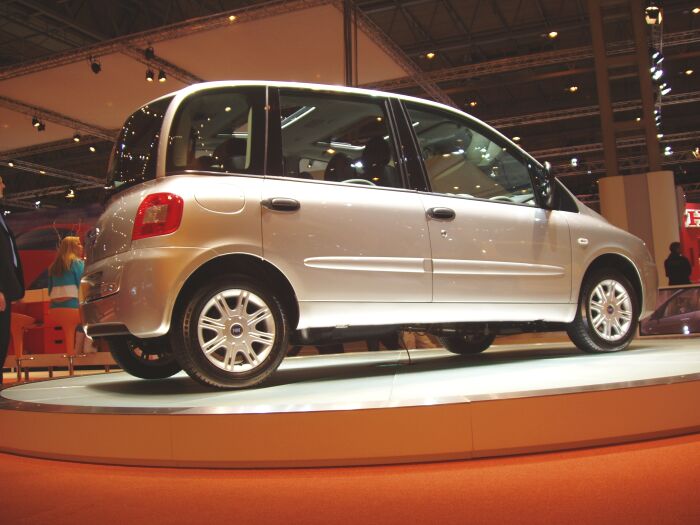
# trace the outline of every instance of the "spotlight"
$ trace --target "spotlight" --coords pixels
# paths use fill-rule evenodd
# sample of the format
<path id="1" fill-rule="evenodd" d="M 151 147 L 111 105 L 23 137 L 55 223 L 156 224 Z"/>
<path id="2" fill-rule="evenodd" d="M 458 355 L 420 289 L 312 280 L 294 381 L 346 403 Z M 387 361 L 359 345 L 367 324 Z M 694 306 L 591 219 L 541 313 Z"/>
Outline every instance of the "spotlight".
<path id="1" fill-rule="evenodd" d="M 558 32 L 556 31 L 550 31 L 547 35 L 548 38 L 550 39 L 554 39 L 558 37 Z"/>
<path id="2" fill-rule="evenodd" d="M 228 18 L 229 22 L 235 22 L 237 18 L 235 15 L 230 15 Z"/>
<path id="3" fill-rule="evenodd" d="M 696 7 L 692 9 L 692 13 L 695 14 L 700 14 L 700 7 Z"/>
<path id="4" fill-rule="evenodd" d="M 93 73 L 97 74 L 101 72 L 101 64 L 99 60 L 93 57 L 90 57 L 90 67 Z"/>
<path id="5" fill-rule="evenodd" d="M 665 83 L 663 83 L 660 87 L 660 92 L 663 97 L 672 91 L 672 88 Z"/>
<path id="6" fill-rule="evenodd" d="M 36 209 L 39 209 L 41 206 L 41 200 L 36 200 L 38 201 L 35 201 L 34 205 Z"/>
<path id="7" fill-rule="evenodd" d="M 684 71 L 685 75 L 689 76 L 693 74 L 694 72 L 694 70 L 692 69 L 688 69 Z"/>
<path id="8" fill-rule="evenodd" d="M 431 60 L 435 58 L 436 54 L 436 53 L 431 51 L 431 52 L 426 53 L 425 56 L 428 60 Z"/>
<path id="9" fill-rule="evenodd" d="M 521 139 L 521 137 L 519 136 L 513 136 L 512 139 L 514 142 L 519 142 Z"/>
<path id="10" fill-rule="evenodd" d="M 567 88 L 567 89 L 570 93 L 574 93 L 578 91 L 579 87 L 575 85 L 572 85 Z"/>
<path id="11" fill-rule="evenodd" d="M 473 108 L 477 106 L 478 104 L 479 103 L 475 100 L 473 100 L 469 102 L 469 106 Z"/>
<path id="12" fill-rule="evenodd" d="M 672 146 L 666 146 L 664 149 L 664 154 L 665 156 L 669 156 L 673 155 L 673 151 L 671 147 Z"/>
<path id="13" fill-rule="evenodd" d="M 693 154 L 694 158 L 700 160 L 700 146 L 696 146 L 692 151 L 692 156 Z"/>
<path id="14" fill-rule="evenodd" d="M 654 0 L 649 0 L 645 9 L 645 20 L 648 25 L 657 25 L 662 23 L 663 16 L 661 8 L 657 4 Z"/>
<path id="15" fill-rule="evenodd" d="M 155 53 L 153 47 L 150 47 L 150 46 L 146 48 L 144 52 L 144 55 L 147 60 L 153 60 L 155 57 Z"/>
<path id="16" fill-rule="evenodd" d="M 154 74 L 153 70 L 149 68 L 150 69 L 147 69 L 146 75 L 145 77 L 147 82 L 153 82 L 154 78 Z"/>
<path id="17" fill-rule="evenodd" d="M 79 133 L 75 133 L 73 137 L 73 141 L 77 143 L 80 142 L 81 138 L 81 137 Z"/>
<path id="18" fill-rule="evenodd" d="M 39 123 L 39 125 L 37 127 L 37 131 L 40 132 L 44 131 L 45 129 L 45 124 L 43 123 Z"/>
<path id="19" fill-rule="evenodd" d="M 38 127 L 41 123 L 37 117 L 33 117 L 32 120 L 32 124 L 34 127 Z"/>
<path id="20" fill-rule="evenodd" d="M 158 80 L 161 84 L 162 83 L 166 81 L 166 74 L 163 70 L 159 70 Z"/>
<path id="21" fill-rule="evenodd" d="M 14 168 L 14 163 L 13 161 L 9 161 L 8 164 L 8 166 L 12 168 L 13 166 Z"/>
<path id="22" fill-rule="evenodd" d="M 64 197 L 66 198 L 64 199 L 71 199 L 75 198 L 76 195 L 74 189 L 70 188 L 66 193 Z"/>
<path id="23" fill-rule="evenodd" d="M 572 168 L 573 167 L 577 167 L 578 165 L 578 158 L 574 157 L 570 160 Z"/>
<path id="24" fill-rule="evenodd" d="M 90 152 L 94 153 L 96 152 L 96 148 L 94 146 L 90 146 L 89 149 Z"/>
<path id="25" fill-rule="evenodd" d="M 654 71 L 652 75 L 653 80 L 657 81 L 658 80 L 663 76 L 663 70 L 659 68 Z"/>

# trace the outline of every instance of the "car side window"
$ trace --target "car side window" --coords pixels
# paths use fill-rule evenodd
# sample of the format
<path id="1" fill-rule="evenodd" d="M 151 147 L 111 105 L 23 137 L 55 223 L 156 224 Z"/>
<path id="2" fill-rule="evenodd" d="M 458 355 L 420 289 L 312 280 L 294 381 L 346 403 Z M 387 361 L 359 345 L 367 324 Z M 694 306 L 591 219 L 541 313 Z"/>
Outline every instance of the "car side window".
<path id="1" fill-rule="evenodd" d="M 391 187 L 404 187 L 396 161 L 395 149 L 383 99 L 377 99 L 282 89 L 280 93 L 280 108 L 283 166 L 283 176 L 324 181 Z"/>
<path id="2" fill-rule="evenodd" d="M 242 173 L 263 174 L 264 138 L 264 92 L 259 89 L 212 89 L 195 93 L 186 99 L 179 107 L 170 130 L 168 146 L 167 171 L 187 170 L 226 173 Z"/>
<path id="3" fill-rule="evenodd" d="M 408 104 L 407 108 L 433 192 L 459 197 L 485 199 L 495 201 L 531 205 L 536 205 L 535 193 L 528 165 L 513 155 L 503 146 L 477 130 L 467 120 L 451 114 L 437 110 L 427 110 L 419 106 Z"/>

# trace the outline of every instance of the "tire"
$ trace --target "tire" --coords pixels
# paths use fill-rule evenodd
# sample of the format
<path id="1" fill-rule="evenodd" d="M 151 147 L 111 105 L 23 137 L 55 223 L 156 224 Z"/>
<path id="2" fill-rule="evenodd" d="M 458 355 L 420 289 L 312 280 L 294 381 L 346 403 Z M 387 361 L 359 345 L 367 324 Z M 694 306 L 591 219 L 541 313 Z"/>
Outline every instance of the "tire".
<path id="1" fill-rule="evenodd" d="M 182 367 L 193 379 L 205 385 L 222 389 L 239 389 L 259 385 L 271 376 L 286 355 L 289 338 L 289 322 L 281 302 L 277 295 L 266 287 L 253 281 L 250 277 L 233 275 L 224 277 L 197 290 L 188 301 L 171 333 L 175 356 Z"/>
<path id="2" fill-rule="evenodd" d="M 582 284 L 577 311 L 573 322 L 568 325 L 567 332 L 571 340 L 579 349 L 589 353 L 605 353 L 621 351 L 628 347 L 636 332 L 639 318 L 639 303 L 636 291 L 627 278 L 616 269 L 604 269 L 593 272 Z"/>
<path id="3" fill-rule="evenodd" d="M 449 351 L 456 354 L 465 355 L 481 353 L 490 347 L 495 338 L 495 334 L 475 333 L 477 334 L 466 334 L 438 337 L 441 344 Z"/>
<path id="4" fill-rule="evenodd" d="M 108 345 L 111 353 L 118 366 L 131 375 L 144 379 L 161 379 L 169 377 L 181 371 L 180 366 L 173 355 L 169 350 L 167 338 L 139 339 L 131 336 L 107 337 Z"/>

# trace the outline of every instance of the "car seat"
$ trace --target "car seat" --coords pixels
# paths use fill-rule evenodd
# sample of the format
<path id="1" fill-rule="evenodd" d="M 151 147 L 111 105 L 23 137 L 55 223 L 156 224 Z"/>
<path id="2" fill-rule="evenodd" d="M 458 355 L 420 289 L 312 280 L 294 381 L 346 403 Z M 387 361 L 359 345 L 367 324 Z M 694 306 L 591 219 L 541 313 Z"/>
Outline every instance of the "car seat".
<path id="1" fill-rule="evenodd" d="M 380 186 L 397 187 L 401 186 L 399 177 L 395 168 L 389 165 L 391 158 L 391 151 L 388 142 L 381 136 L 375 136 L 368 141 L 363 152 L 362 158 L 362 162 L 364 169 L 364 177 L 368 180 Z"/>
<path id="2" fill-rule="evenodd" d="M 351 164 L 350 158 L 345 153 L 338 152 L 329 160 L 324 175 L 324 180 L 326 181 L 341 182 L 345 180 L 356 178 L 355 172 Z"/>

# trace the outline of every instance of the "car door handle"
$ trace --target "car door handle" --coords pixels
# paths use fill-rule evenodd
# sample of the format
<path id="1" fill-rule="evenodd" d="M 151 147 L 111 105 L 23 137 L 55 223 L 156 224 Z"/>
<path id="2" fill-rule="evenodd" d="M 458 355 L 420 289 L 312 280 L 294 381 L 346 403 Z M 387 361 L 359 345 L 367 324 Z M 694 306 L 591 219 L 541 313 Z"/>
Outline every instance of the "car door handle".
<path id="1" fill-rule="evenodd" d="M 427 215 L 434 219 L 446 220 L 450 220 L 455 218 L 455 213 L 452 209 L 444 207 L 434 207 L 427 210 Z"/>
<path id="2" fill-rule="evenodd" d="M 299 201 L 291 198 L 276 197 L 274 198 L 266 199 L 262 201 L 262 205 L 271 210 L 289 212 L 296 211 L 300 209 L 300 205 Z"/>

